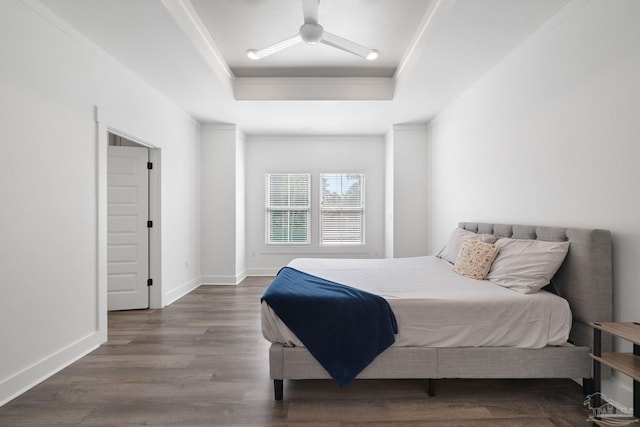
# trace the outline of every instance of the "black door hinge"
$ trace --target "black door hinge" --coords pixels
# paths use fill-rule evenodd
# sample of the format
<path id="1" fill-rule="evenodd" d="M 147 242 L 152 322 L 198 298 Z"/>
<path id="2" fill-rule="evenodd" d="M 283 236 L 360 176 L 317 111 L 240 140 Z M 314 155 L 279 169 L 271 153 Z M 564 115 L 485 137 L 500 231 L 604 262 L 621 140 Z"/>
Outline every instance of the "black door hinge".
<path id="1" fill-rule="evenodd" d="M 147 162 L 147 169 L 152 170 L 153 168 L 153 163 L 151 162 Z"/>
<path id="2" fill-rule="evenodd" d="M 147 281 L 147 286 L 151 286 L 153 285 L 153 281 L 150 277 Z"/>
<path id="3" fill-rule="evenodd" d="M 149 220 L 148 222 L 147 220 L 147 226 L 148 228 L 152 228 L 153 226 L 153 221 Z"/>

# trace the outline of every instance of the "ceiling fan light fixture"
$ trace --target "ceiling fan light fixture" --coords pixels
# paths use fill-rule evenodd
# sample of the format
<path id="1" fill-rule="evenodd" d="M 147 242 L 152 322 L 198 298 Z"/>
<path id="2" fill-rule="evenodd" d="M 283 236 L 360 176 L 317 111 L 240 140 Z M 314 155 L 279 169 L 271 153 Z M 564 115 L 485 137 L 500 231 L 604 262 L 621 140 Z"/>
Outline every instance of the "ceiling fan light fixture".
<path id="1" fill-rule="evenodd" d="M 307 44 L 313 45 L 319 43 L 322 39 L 324 31 L 323 27 L 321 25 L 314 23 L 305 23 L 300 27 L 299 32 L 301 39 Z"/>
<path id="2" fill-rule="evenodd" d="M 375 49 L 372 49 L 368 55 L 367 54 L 366 59 L 371 61 L 377 59 L 379 56 L 379 51 Z"/>
<path id="3" fill-rule="evenodd" d="M 256 50 L 254 49 L 249 49 L 246 51 L 247 57 L 253 60 L 257 60 L 261 58 L 262 57 L 258 55 Z"/>

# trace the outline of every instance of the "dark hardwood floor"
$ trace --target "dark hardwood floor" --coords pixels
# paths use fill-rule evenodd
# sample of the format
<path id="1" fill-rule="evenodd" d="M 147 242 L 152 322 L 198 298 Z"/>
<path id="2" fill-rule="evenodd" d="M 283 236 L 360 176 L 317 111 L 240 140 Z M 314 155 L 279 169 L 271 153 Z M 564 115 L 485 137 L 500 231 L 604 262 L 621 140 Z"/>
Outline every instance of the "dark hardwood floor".
<path id="1" fill-rule="evenodd" d="M 109 314 L 109 341 L 87 356 L 0 408 L 0 426 L 132 426 L 153 425 L 192 426 L 341 426 L 587 426 L 588 411 L 582 404 L 581 387 L 569 380 L 440 380 L 436 382 L 436 397 L 428 397 L 424 381 L 402 380 L 360 380 L 341 390 L 330 381 L 285 381 L 285 401 L 274 402 L 267 358 L 268 344 L 262 337 L 260 329 L 259 298 L 272 278 L 248 278 L 238 286 L 203 286 L 163 310 L 115 312 Z"/>

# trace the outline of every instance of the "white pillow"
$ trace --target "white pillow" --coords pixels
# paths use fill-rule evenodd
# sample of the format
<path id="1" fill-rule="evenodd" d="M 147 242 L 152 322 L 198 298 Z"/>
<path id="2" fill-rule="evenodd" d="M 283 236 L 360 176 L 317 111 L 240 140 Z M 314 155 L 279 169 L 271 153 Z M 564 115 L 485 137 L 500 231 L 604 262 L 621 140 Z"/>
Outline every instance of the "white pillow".
<path id="1" fill-rule="evenodd" d="M 569 248 L 569 242 L 555 242 L 536 240 L 521 239 L 499 238 L 496 243 L 500 250 L 490 269 L 487 279 L 496 284 L 523 293 L 533 293 L 537 292 L 547 285 L 561 265 L 565 258 Z"/>
<path id="2" fill-rule="evenodd" d="M 455 228 L 452 232 L 448 242 L 445 246 L 436 256 L 440 258 L 444 259 L 453 264 L 455 264 L 462 243 L 466 240 L 477 240 L 483 242 L 492 244 L 495 243 L 498 238 L 497 236 L 490 234 L 480 234 L 459 228 Z"/>

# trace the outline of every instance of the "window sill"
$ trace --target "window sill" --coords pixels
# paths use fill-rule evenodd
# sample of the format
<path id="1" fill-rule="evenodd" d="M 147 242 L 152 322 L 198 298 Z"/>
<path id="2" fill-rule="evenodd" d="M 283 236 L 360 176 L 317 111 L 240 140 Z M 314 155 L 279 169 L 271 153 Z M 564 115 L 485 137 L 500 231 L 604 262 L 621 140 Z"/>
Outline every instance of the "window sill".
<path id="1" fill-rule="evenodd" d="M 364 245 L 359 245 L 357 246 L 325 246 L 321 247 L 313 246 L 266 246 L 261 250 L 261 254 L 294 254 L 299 255 L 301 254 L 308 255 L 347 254 L 354 255 L 352 254 L 370 255 L 371 251 Z"/>

